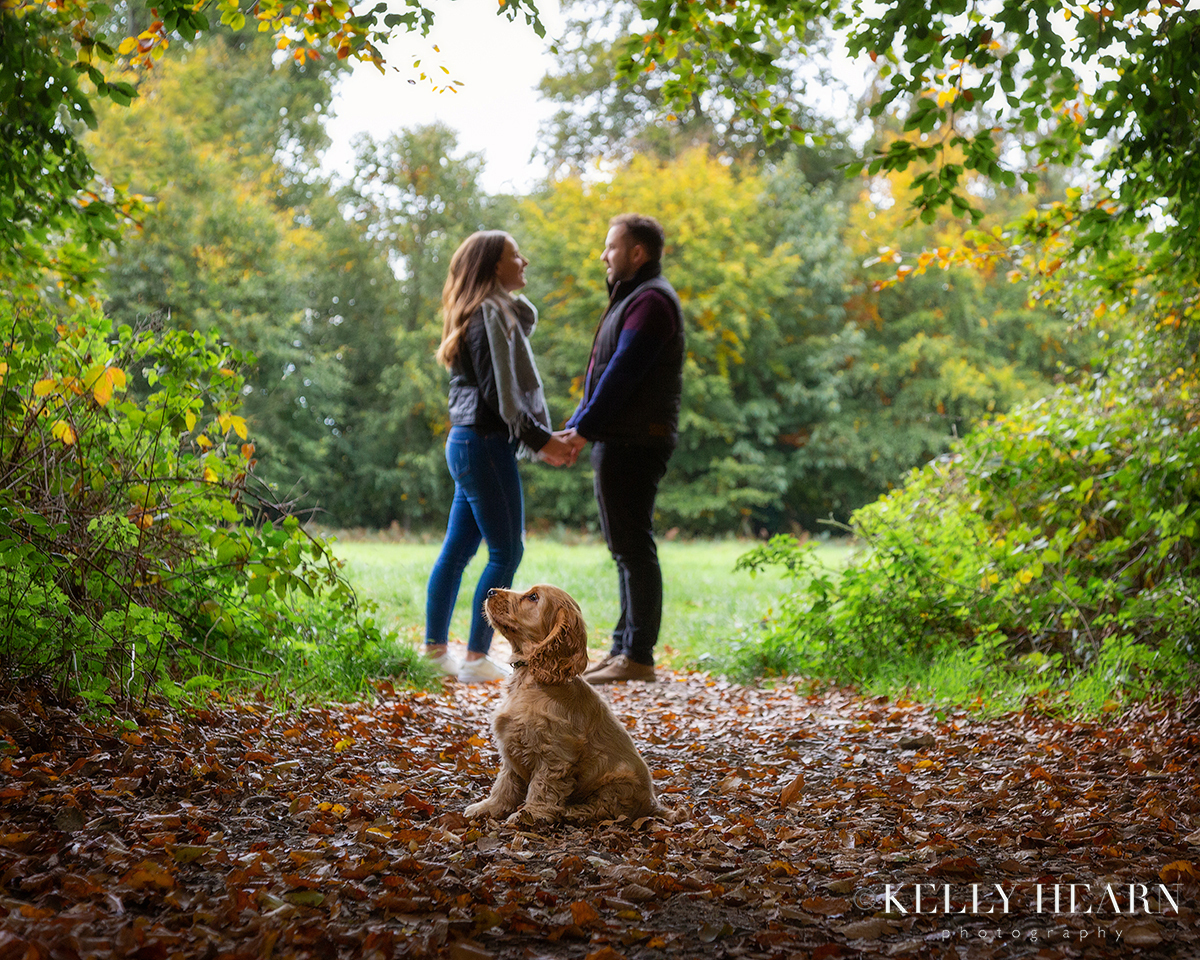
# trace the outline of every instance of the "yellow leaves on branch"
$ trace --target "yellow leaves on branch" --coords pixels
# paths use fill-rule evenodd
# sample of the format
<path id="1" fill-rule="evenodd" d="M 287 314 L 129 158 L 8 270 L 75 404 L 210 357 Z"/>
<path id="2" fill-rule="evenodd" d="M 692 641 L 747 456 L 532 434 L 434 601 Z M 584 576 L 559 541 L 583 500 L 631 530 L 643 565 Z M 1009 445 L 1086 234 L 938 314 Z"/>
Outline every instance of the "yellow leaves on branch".
<path id="1" fill-rule="evenodd" d="M 221 430 L 226 433 L 231 429 L 236 433 L 239 438 L 246 440 L 248 436 L 248 431 L 246 422 L 243 417 L 227 413 L 219 415 L 217 419 L 218 424 Z"/>
<path id="2" fill-rule="evenodd" d="M 35 397 L 42 398 L 57 394 L 61 396 L 68 394 L 80 395 L 89 390 L 98 406 L 105 406 L 110 402 L 115 391 L 124 390 L 127 383 L 127 376 L 121 368 L 102 365 L 95 365 L 83 374 L 82 379 L 72 376 L 42 379 L 35 382 L 33 392 Z"/>
<path id="3" fill-rule="evenodd" d="M 33 386 L 33 397 L 45 401 L 39 406 L 38 411 L 57 411 L 66 406 L 71 399 L 89 393 L 99 407 L 104 407 L 110 403 L 115 392 L 126 389 L 127 377 L 122 368 L 98 364 L 88 369 L 81 378 L 72 375 L 44 378 L 36 381 Z M 77 439 L 76 431 L 69 421 L 60 417 L 50 425 L 51 436 L 65 445 L 73 445 Z M 6 364 L 0 374 L 7 371 Z"/>
<path id="4" fill-rule="evenodd" d="M 250 18 L 257 22 L 257 32 L 273 32 L 277 37 L 277 49 L 284 50 L 300 42 L 307 45 L 291 54 L 298 63 L 321 59 L 321 53 L 314 47 L 326 42 L 341 60 L 353 55 L 382 67 L 382 58 L 370 38 L 371 30 L 353 22 L 353 6 L 348 0 L 320 0 L 297 3 L 286 0 L 260 0 L 243 12 L 240 0 L 221 0 L 216 4 L 220 23 L 236 31 L 243 29 Z M 163 20 L 157 19 L 136 37 L 125 37 L 117 46 L 117 54 L 127 58 L 132 67 L 149 69 L 163 57 L 170 42 Z M 77 43 L 80 59 L 86 63 L 91 63 L 91 45 Z M 91 4 L 88 0 L 79 4 L 86 11 Z"/>
<path id="5" fill-rule="evenodd" d="M 156 21 L 152 26 L 135 37 L 131 36 L 122 40 L 118 47 L 118 53 L 123 56 L 135 55 L 139 57 L 150 55 L 156 46 L 160 44 L 165 47 L 169 42 L 163 31 L 162 21 Z"/>
<path id="6" fill-rule="evenodd" d="M 106 406 L 112 398 L 114 391 L 125 389 L 127 381 L 125 372 L 117 367 L 97 365 L 88 370 L 83 379 L 86 388 L 90 389 L 95 400 L 100 406 Z"/>
<path id="7" fill-rule="evenodd" d="M 231 430 L 244 442 L 248 437 L 248 426 L 245 419 L 238 415 L 230 413 L 221 413 L 217 417 L 214 431 L 211 425 L 210 431 L 228 434 Z M 207 452 L 215 447 L 215 441 L 208 436 L 202 433 L 194 438 L 194 442 L 202 451 Z M 240 445 L 240 452 L 243 457 L 248 460 L 252 458 L 255 451 L 255 444 L 247 442 Z M 195 426 L 196 419 L 194 414 L 188 413 L 187 418 L 189 430 Z M 205 479 L 210 481 L 215 478 L 208 475 L 210 471 L 206 470 Z"/>
<path id="8" fill-rule="evenodd" d="M 51 427 L 51 432 L 53 437 L 68 446 L 74 444 L 76 440 L 76 434 L 70 424 L 62 420 L 57 420 Z"/>
<path id="9" fill-rule="evenodd" d="M 877 292 L 905 280 L 911 276 L 923 275 L 931 265 L 936 265 L 939 269 L 946 270 L 953 266 L 968 265 L 977 267 L 982 265 L 974 251 L 966 247 L 954 248 L 944 245 L 932 250 L 925 250 L 918 255 L 916 265 L 902 265 L 897 268 L 894 277 L 873 282 L 873 289 Z M 879 257 L 870 259 L 865 265 L 870 265 L 887 260 L 897 262 L 902 259 L 902 255 L 888 248 L 883 251 Z"/>
<path id="10" fill-rule="evenodd" d="M 132 66 L 148 69 L 152 68 L 155 61 L 162 60 L 170 41 L 162 19 L 156 19 L 150 26 L 135 37 L 126 37 L 119 44 L 117 50 L 118 54 L 129 58 Z"/>

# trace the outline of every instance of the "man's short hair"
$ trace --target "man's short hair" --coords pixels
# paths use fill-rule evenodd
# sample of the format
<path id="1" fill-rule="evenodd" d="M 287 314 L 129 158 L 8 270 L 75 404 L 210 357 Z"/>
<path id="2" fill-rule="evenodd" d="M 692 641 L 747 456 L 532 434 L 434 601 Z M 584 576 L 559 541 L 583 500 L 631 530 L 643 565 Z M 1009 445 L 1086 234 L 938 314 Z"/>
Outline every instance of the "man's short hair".
<path id="1" fill-rule="evenodd" d="M 661 258 L 665 242 L 665 233 L 661 223 L 652 217 L 629 212 L 612 218 L 609 227 L 623 226 L 635 245 L 642 245 L 646 250 L 650 262 L 658 262 Z"/>

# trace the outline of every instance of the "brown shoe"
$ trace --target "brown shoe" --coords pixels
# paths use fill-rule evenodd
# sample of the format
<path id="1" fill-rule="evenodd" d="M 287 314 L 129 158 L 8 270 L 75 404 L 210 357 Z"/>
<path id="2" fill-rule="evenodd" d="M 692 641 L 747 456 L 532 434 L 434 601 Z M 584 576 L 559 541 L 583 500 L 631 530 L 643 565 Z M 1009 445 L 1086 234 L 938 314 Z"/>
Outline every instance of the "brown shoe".
<path id="1" fill-rule="evenodd" d="M 586 682 L 594 685 L 634 680 L 648 682 L 656 682 L 656 677 L 653 665 L 646 665 L 633 661 L 627 656 L 622 654 L 611 657 L 609 662 L 583 675 Z"/>
<path id="2" fill-rule="evenodd" d="M 605 668 L 609 665 L 616 659 L 618 655 L 610 652 L 601 659 L 589 665 L 580 676 L 586 677 L 590 674 Z"/>

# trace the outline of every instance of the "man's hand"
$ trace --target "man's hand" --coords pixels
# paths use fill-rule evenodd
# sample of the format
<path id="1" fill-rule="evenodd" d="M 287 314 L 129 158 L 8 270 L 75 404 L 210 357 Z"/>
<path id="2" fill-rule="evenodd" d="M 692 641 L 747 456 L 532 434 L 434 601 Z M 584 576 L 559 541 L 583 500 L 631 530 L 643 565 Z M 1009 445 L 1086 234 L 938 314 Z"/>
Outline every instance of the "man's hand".
<path id="1" fill-rule="evenodd" d="M 573 428 L 555 432 L 552 436 L 563 443 L 571 450 L 570 463 L 569 465 L 573 465 L 579 453 L 587 443 L 586 438 L 581 435 Z"/>

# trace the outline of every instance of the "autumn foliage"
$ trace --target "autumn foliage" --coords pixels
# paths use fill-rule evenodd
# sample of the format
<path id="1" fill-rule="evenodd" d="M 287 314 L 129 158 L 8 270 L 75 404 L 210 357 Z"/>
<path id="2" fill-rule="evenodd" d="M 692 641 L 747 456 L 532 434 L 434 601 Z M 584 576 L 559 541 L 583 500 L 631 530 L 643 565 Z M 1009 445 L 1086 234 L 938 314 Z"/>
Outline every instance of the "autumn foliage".
<path id="1" fill-rule="evenodd" d="M 462 808 L 486 794 L 498 762 L 486 722 L 499 690 L 456 685 L 439 694 L 413 694 L 381 684 L 372 702 L 282 712 L 263 702 L 210 701 L 183 713 L 154 702 L 122 724 L 81 725 L 72 706 L 43 690 L 7 691 L 0 712 L 0 949 L 5 957 L 317 958 L 402 957 L 497 958 L 774 957 L 1121 957 L 1181 957 L 1196 949 L 1197 745 L 1193 714 L 1143 711 L 1077 724 L 1021 712 L 997 722 L 899 700 L 739 687 L 698 674 L 678 674 L 661 684 L 611 688 L 610 699 L 650 765 L 659 794 L 681 811 L 680 823 L 616 821 L 581 827 L 466 822 Z"/>

